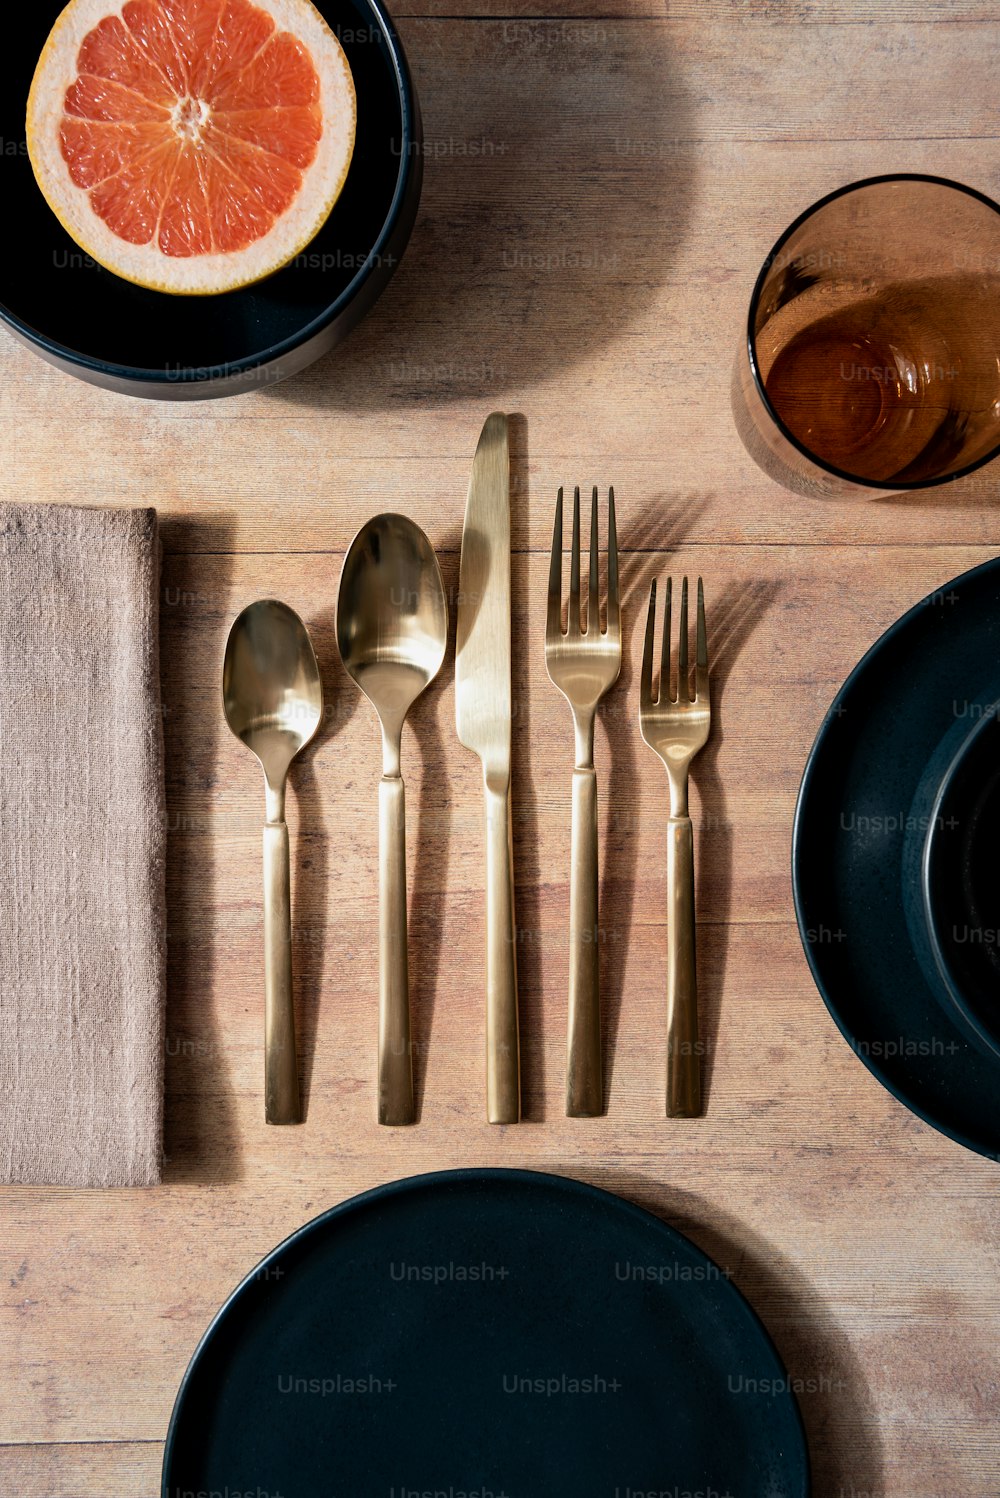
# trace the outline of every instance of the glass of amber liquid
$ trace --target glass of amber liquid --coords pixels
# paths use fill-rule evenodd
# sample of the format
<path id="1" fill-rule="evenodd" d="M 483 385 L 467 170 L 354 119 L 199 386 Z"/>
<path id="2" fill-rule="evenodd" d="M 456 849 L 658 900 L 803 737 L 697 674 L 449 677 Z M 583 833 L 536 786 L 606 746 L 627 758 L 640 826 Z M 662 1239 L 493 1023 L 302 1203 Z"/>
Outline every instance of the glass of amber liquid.
<path id="1" fill-rule="evenodd" d="M 818 201 L 785 230 L 764 262 L 752 293 L 746 336 L 741 342 L 733 383 L 733 409 L 740 435 L 752 456 L 769 475 L 800 493 L 827 495 L 918 489 L 960 478 L 1000 452 L 1000 207 L 981 193 L 946 179 L 921 175 L 891 175 L 858 181 Z"/>

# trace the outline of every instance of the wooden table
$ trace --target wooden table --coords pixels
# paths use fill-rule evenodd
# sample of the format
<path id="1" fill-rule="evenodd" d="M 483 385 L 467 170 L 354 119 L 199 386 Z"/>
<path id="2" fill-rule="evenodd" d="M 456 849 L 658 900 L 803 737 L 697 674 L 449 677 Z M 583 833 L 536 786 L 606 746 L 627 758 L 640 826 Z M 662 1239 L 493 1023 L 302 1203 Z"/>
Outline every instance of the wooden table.
<path id="1" fill-rule="evenodd" d="M 395 7 L 423 105 L 427 145 L 423 206 L 407 257 L 376 311 L 341 350 L 289 384 L 216 403 L 163 406 L 104 394 L 53 371 L 4 336 L 0 342 L 5 498 L 158 506 L 164 535 L 162 646 L 170 831 L 166 1185 L 150 1192 L 9 1189 L 0 1194 L 0 1491 L 9 1498 L 151 1498 L 174 1394 L 195 1343 L 226 1294 L 280 1238 L 326 1207 L 387 1179 L 458 1164 L 519 1165 L 574 1174 L 650 1207 L 716 1257 L 765 1320 L 800 1390 L 819 1494 L 850 1498 L 994 1498 L 1000 1488 L 997 1426 L 997 1169 L 925 1127 L 890 1097 L 843 1044 L 810 979 L 792 917 L 789 834 L 802 763 L 834 691 L 861 653 L 906 606 L 999 548 L 998 468 L 925 496 L 878 502 L 810 502 L 773 487 L 742 451 L 729 414 L 729 375 L 754 273 L 782 227 L 820 194 L 854 178 L 897 168 L 942 173 L 997 194 L 999 7 L 985 0 L 789 1 L 550 0 L 541 20 L 512 0 L 408 0 Z M 422 1121 L 409 1132 L 374 1125 L 377 728 L 339 666 L 332 627 L 341 554 L 360 522 L 382 507 L 404 509 L 429 531 L 453 594 L 467 477 L 481 421 L 493 407 L 516 412 L 514 521 L 516 851 L 526 1122 L 491 1131 L 483 1115 L 483 862 L 479 765 L 455 740 L 452 658 L 403 734 L 410 815 L 411 957 Z M 571 723 L 546 676 L 542 647 L 546 556 L 557 485 L 615 483 L 625 584 L 625 667 L 599 721 L 608 1116 L 581 1122 L 563 1117 Z M 294 937 L 309 1121 L 299 1130 L 263 1126 L 258 774 L 221 723 L 218 688 L 225 631 L 239 607 L 263 593 L 286 598 L 314 629 L 329 703 L 325 735 L 293 777 Z M 662 1118 L 666 777 L 637 732 L 640 621 L 651 576 L 704 574 L 715 670 L 716 733 L 695 774 L 699 933 L 709 1096 L 704 1120 Z"/>

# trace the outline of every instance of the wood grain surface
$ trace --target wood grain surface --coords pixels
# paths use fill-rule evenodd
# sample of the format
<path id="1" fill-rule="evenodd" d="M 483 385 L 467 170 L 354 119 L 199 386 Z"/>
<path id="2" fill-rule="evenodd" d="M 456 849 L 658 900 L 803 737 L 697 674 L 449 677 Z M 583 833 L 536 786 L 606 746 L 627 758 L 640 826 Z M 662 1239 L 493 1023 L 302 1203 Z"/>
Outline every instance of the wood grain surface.
<path id="1" fill-rule="evenodd" d="M 942 1138 L 895 1103 L 845 1046 L 810 980 L 793 919 L 789 871 L 790 826 L 803 761 L 837 685 L 878 634 L 915 600 L 1000 549 L 997 465 L 942 491 L 883 501 L 806 501 L 774 487 L 745 455 L 731 423 L 728 388 L 737 339 L 757 267 L 786 223 L 819 195 L 855 177 L 901 168 L 951 175 L 995 196 L 1000 188 L 999 6 L 984 2 L 548 0 L 544 18 L 514 0 L 404 0 L 395 7 L 422 103 L 426 134 L 424 199 L 410 249 L 379 306 L 341 349 L 286 385 L 212 404 L 162 405 L 105 394 L 53 371 L 7 337 L 0 338 L 4 499 L 157 505 L 164 532 L 162 659 L 170 836 L 166 1184 L 153 1192 L 7 1189 L 0 1194 L 0 1493 L 6 1498 L 153 1498 L 173 1396 L 196 1342 L 227 1293 L 279 1239 L 328 1206 L 387 1179 L 453 1165 L 519 1165 L 574 1174 L 649 1206 L 725 1265 L 768 1326 L 801 1392 L 818 1498 L 997 1498 L 998 1168 Z M 332 627 L 341 557 L 358 524 L 380 508 L 404 509 L 428 530 L 454 595 L 465 489 L 481 420 L 495 407 L 514 413 L 515 842 L 526 1122 L 491 1131 L 483 1110 L 483 860 L 479 766 L 454 737 L 453 658 L 409 719 L 402 743 L 410 822 L 411 963 L 420 1123 L 406 1132 L 375 1126 L 377 741 L 374 718 L 339 667 Z M 625 669 L 598 722 L 608 1115 L 593 1121 L 563 1117 L 571 723 L 543 667 L 545 564 L 556 485 L 576 482 L 616 485 L 625 596 Z M 294 949 L 307 1123 L 298 1130 L 263 1126 L 259 774 L 221 722 L 218 684 L 226 629 L 241 605 L 265 593 L 285 598 L 314 630 L 328 702 L 323 734 L 291 776 Z M 666 782 L 637 725 L 641 617 L 651 576 L 704 575 L 715 681 L 715 735 L 694 773 L 700 959 L 707 1058 L 707 1116 L 668 1124 L 662 1117 Z"/>

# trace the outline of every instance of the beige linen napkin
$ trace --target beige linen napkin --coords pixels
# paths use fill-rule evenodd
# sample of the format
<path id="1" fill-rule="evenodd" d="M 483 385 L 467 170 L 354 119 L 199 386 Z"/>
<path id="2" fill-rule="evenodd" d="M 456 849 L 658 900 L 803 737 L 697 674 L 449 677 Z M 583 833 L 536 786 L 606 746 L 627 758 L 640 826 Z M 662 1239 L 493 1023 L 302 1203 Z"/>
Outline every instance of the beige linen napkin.
<path id="1" fill-rule="evenodd" d="M 0 504 L 0 1181 L 85 1186 L 154 1185 L 161 1177 L 165 970 L 163 753 L 158 661 L 159 546 L 155 511 Z"/>

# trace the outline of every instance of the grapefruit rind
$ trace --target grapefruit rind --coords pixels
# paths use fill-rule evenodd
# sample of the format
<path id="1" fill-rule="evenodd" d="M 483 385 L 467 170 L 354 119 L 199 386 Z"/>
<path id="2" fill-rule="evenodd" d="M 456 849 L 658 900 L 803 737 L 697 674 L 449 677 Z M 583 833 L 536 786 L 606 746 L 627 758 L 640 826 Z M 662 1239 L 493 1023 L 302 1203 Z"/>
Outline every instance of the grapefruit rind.
<path id="1" fill-rule="evenodd" d="M 253 0 L 254 4 L 271 15 L 278 29 L 293 33 L 310 52 L 319 80 L 323 127 L 314 161 L 305 169 L 297 198 L 267 233 L 245 249 L 185 256 L 166 256 L 155 243 L 133 244 L 114 233 L 92 207 L 88 191 L 74 184 L 59 141 L 66 93 L 77 77 L 77 59 L 84 38 L 107 16 L 120 15 L 123 5 L 110 0 L 71 0 L 57 19 L 39 58 L 28 96 L 26 131 L 29 158 L 40 190 L 63 228 L 89 257 L 121 278 L 149 289 L 177 295 L 212 295 L 254 284 L 291 262 L 312 241 L 330 215 L 346 181 L 354 149 L 357 107 L 353 77 L 341 43 L 310 0 Z"/>

